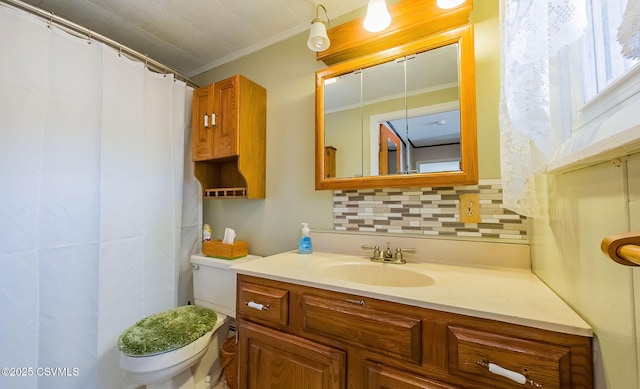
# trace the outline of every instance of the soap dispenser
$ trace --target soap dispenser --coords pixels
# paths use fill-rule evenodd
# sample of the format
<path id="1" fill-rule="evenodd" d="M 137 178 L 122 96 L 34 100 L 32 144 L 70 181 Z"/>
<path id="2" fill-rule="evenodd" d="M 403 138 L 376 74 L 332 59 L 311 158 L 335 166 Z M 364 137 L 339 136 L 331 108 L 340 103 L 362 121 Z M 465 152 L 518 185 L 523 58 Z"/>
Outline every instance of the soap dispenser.
<path id="1" fill-rule="evenodd" d="M 310 231 L 308 227 L 308 223 L 301 223 L 302 226 L 300 239 L 298 249 L 298 254 L 311 254 L 313 250 L 312 249 L 312 243 L 310 235 Z"/>

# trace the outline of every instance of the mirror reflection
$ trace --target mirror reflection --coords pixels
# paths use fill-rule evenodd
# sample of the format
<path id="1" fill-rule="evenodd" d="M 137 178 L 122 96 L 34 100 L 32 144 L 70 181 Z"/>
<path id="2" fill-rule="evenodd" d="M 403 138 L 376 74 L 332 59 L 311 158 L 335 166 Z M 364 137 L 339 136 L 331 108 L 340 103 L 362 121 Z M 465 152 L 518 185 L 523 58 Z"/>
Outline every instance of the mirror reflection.
<path id="1" fill-rule="evenodd" d="M 402 174 L 460 171 L 461 147 L 459 68 L 459 47 L 457 42 L 430 50 L 410 55 L 324 80 L 324 144 L 335 148 L 336 177 L 355 177 Z"/>

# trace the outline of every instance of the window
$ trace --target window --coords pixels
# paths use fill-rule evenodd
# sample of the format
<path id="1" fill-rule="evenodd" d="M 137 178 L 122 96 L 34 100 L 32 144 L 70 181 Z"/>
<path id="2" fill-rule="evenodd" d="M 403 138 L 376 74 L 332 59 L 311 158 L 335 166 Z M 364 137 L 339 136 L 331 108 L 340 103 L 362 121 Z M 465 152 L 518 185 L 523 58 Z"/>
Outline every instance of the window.
<path id="1" fill-rule="evenodd" d="M 447 172 L 450 171 L 460 171 L 461 169 L 459 160 L 452 160 L 454 161 L 431 162 L 417 162 L 419 172 L 422 173 Z"/>
<path id="2" fill-rule="evenodd" d="M 549 163 L 548 170 L 555 171 L 578 167 L 577 164 L 586 165 L 625 155 L 624 146 L 633 141 L 640 140 L 640 117 L 637 113 L 640 108 L 640 68 L 638 60 L 623 57 L 621 46 L 617 39 L 618 31 L 625 11 L 627 0 L 587 0 L 587 27 L 583 36 L 580 40 L 562 51 L 551 64 L 551 112 L 553 124 L 559 145 L 555 154 Z"/>
<path id="3" fill-rule="evenodd" d="M 626 0 L 589 0 L 587 4 L 587 19 L 589 24 L 580 43 L 582 52 L 583 74 L 583 84 L 584 88 L 582 101 L 587 102 L 603 90 L 614 81 L 631 69 L 639 60 L 625 58 L 621 53 L 622 48 L 617 39 L 618 30 L 625 10 Z"/>

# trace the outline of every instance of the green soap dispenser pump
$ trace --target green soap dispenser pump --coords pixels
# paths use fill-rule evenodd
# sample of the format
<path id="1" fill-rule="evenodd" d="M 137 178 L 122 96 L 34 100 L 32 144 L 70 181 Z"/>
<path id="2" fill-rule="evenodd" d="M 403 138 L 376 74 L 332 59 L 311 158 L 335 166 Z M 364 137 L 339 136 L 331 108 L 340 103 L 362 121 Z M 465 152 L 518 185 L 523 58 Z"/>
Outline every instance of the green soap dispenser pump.
<path id="1" fill-rule="evenodd" d="M 311 254 L 313 251 L 312 247 L 312 243 L 310 235 L 310 231 L 308 227 L 308 223 L 301 223 L 302 227 L 301 231 L 301 235 L 298 248 L 298 254 Z"/>

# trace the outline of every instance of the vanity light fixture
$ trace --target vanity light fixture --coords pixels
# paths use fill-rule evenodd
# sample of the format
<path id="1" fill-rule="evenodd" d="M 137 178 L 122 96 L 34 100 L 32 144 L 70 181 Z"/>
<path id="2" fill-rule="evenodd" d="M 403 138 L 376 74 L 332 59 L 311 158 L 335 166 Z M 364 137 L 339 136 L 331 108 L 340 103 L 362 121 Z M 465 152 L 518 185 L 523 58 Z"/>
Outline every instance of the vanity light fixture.
<path id="1" fill-rule="evenodd" d="M 310 34 L 307 42 L 307 46 L 313 51 L 318 52 L 326 50 L 330 45 L 330 41 L 327 34 L 327 29 L 326 25 L 329 24 L 329 19 L 328 14 L 326 8 L 322 4 L 318 4 L 316 8 L 316 17 L 311 21 L 311 25 Z M 325 25 L 325 21 L 319 17 L 319 12 L 321 8 L 324 12 L 326 17 L 326 24 Z"/>
<path id="2" fill-rule="evenodd" d="M 464 0 L 437 0 L 437 6 L 443 9 L 448 9 L 456 7 L 460 5 L 466 1 Z"/>
<path id="3" fill-rule="evenodd" d="M 370 0 L 367 7 L 367 13 L 364 20 L 364 27 L 367 31 L 372 32 L 378 32 L 383 30 L 388 27 L 391 21 L 391 16 L 387 9 L 386 0 Z"/>

